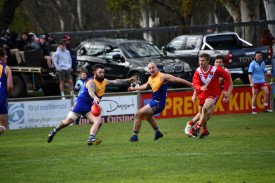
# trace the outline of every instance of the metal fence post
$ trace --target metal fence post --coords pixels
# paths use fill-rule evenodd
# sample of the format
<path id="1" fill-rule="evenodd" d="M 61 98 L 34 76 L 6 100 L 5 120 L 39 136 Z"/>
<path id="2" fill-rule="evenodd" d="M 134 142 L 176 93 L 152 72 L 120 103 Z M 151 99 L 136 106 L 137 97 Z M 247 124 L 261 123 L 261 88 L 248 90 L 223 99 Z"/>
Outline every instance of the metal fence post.
<path id="1" fill-rule="evenodd" d="M 271 110 L 275 111 L 274 110 L 274 85 L 275 83 L 273 82 L 271 82 L 270 96 L 270 106 Z"/>
<path id="2" fill-rule="evenodd" d="M 141 107 L 141 91 L 139 90 L 137 90 L 137 101 L 138 111 Z"/>

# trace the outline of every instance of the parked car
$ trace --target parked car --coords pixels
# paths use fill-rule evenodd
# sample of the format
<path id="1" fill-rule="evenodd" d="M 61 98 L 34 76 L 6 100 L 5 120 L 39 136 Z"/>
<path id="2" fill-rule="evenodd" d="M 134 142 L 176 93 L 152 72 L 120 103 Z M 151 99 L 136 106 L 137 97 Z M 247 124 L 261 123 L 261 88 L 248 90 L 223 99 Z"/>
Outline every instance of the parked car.
<path id="1" fill-rule="evenodd" d="M 121 79 L 128 78 L 135 75 L 138 79 L 138 84 L 141 85 L 145 83 L 150 75 L 148 71 L 147 66 L 150 62 L 154 62 L 157 64 L 159 71 L 173 75 L 191 81 L 192 77 L 190 66 L 185 62 L 179 59 L 176 59 L 165 56 L 162 53 L 156 46 L 149 42 L 144 40 L 111 39 L 101 38 L 97 38 L 93 39 L 90 39 L 83 42 L 78 46 L 77 51 L 78 67 L 78 71 L 85 69 L 90 77 L 93 76 L 92 67 L 96 64 L 100 64 L 104 65 L 105 69 L 105 77 L 108 79 Z"/>
<path id="2" fill-rule="evenodd" d="M 232 32 L 227 32 L 223 33 L 218 33 L 202 35 L 182 35 L 175 38 L 168 44 L 162 48 L 163 52 L 168 56 L 181 59 L 186 62 L 189 63 L 193 73 L 199 65 L 198 56 L 202 53 L 208 53 L 210 56 L 210 64 L 213 64 L 215 56 L 220 55 L 224 56 L 226 66 L 229 70 L 233 79 L 240 78 L 242 79 L 244 83 L 249 83 L 248 76 L 248 68 L 250 63 L 254 58 L 255 52 L 261 51 L 263 55 L 263 59 L 267 65 L 267 69 L 271 67 L 272 51 L 268 46 L 254 46 L 250 43 L 240 38 L 236 33 Z"/>

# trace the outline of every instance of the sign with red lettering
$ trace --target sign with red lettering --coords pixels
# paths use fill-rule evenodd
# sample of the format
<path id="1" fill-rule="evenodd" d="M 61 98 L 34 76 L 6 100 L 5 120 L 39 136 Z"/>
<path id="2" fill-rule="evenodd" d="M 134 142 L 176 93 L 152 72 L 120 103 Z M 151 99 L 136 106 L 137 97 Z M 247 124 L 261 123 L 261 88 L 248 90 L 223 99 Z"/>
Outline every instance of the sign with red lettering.
<path id="1" fill-rule="evenodd" d="M 198 113 L 199 103 L 198 99 L 193 105 L 192 99 L 193 91 L 187 91 L 185 92 L 168 92 L 167 95 L 166 106 L 164 110 L 159 114 L 155 115 L 156 118 L 163 118 L 182 117 L 193 116 Z M 214 111 L 214 115 L 216 114 L 220 115 L 221 114 L 230 114 L 247 113 L 251 113 L 252 99 L 252 89 L 249 87 L 244 87 L 240 88 L 234 88 L 232 94 L 231 92 L 230 98 L 228 103 L 224 103 L 222 100 L 224 96 L 220 96 L 219 100 L 217 101 L 216 106 Z M 261 91 L 259 91 L 256 101 L 256 107 L 258 112 L 263 111 L 264 107 L 264 93 Z M 152 96 L 152 94 L 141 94 L 141 106 L 147 105 Z M 269 90 L 270 92 L 270 85 Z M 269 106 L 270 108 L 270 101 Z"/>

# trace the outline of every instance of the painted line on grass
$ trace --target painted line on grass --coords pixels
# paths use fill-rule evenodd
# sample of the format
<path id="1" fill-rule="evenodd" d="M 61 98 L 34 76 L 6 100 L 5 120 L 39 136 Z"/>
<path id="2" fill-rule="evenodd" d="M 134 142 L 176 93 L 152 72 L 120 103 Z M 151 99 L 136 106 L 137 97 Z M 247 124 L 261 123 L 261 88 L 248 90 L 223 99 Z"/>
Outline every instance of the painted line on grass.
<path id="1" fill-rule="evenodd" d="M 157 157 L 170 157 L 174 155 L 175 156 L 199 156 L 211 154 L 218 155 L 238 154 L 253 154 L 266 153 L 270 153 L 274 154 L 275 152 L 275 151 L 271 150 L 266 150 L 268 151 L 260 151 L 254 152 L 256 151 L 251 152 L 245 151 L 247 152 L 228 152 L 214 153 L 208 152 L 210 153 L 170 153 L 162 154 L 148 153 L 131 155 L 104 155 L 106 156 L 101 155 L 92 157 L 86 157 L 88 158 L 82 157 L 75 158 L 70 158 L 70 160 L 78 160 L 82 158 L 83 159 L 106 159 L 107 156 L 109 157 L 116 158 L 121 158 L 121 159 L 138 157 L 142 156 L 142 157 L 146 156 L 148 157 L 152 156 Z M 32 159 L 16 161 L 4 161 L 0 162 L 0 165 L 7 164 L 27 163 L 37 162 L 52 161 L 64 161 L 64 159 L 68 160 L 68 157 L 63 157 L 65 158 L 59 158 L 47 159 L 43 160 L 43 159 L 32 160 Z"/>

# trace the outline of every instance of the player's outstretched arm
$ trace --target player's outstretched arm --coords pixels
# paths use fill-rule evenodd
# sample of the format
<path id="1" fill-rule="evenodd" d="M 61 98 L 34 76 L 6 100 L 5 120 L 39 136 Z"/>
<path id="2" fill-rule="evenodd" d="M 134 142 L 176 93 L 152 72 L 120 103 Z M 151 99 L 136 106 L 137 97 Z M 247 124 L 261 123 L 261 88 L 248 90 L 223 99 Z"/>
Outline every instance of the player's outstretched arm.
<path id="1" fill-rule="evenodd" d="M 87 90 L 88 88 L 88 92 L 90 96 L 90 97 L 94 99 L 94 102 L 92 103 L 97 103 L 98 104 L 101 100 L 96 96 L 95 91 L 96 85 L 94 81 L 91 80 L 86 83 Z"/>
<path id="2" fill-rule="evenodd" d="M 110 80 L 106 79 L 107 83 L 107 86 L 116 86 L 127 85 L 129 83 L 133 83 L 137 82 L 137 78 L 136 77 L 132 77 L 127 79 L 122 79 Z"/>
<path id="3" fill-rule="evenodd" d="M 168 81 L 173 82 L 180 83 L 184 85 L 189 85 L 187 86 L 193 87 L 193 84 L 190 82 L 184 79 L 173 76 L 169 74 L 163 74 L 161 77 L 162 82 Z"/>
<path id="4" fill-rule="evenodd" d="M 129 91 L 143 90 L 149 89 L 150 87 L 150 86 L 149 82 L 146 83 L 138 87 L 129 87 L 128 90 Z"/>

